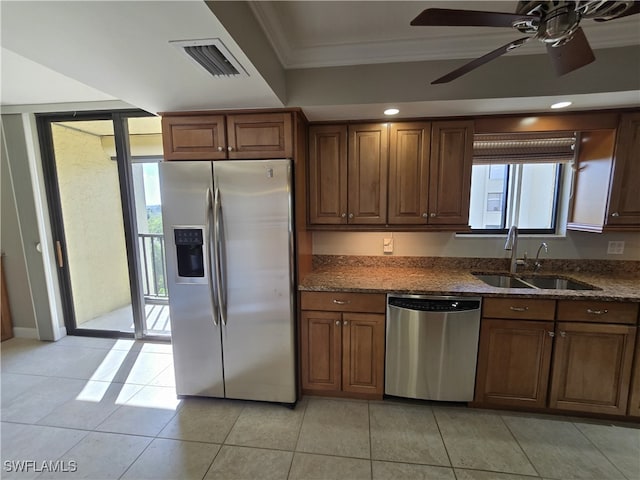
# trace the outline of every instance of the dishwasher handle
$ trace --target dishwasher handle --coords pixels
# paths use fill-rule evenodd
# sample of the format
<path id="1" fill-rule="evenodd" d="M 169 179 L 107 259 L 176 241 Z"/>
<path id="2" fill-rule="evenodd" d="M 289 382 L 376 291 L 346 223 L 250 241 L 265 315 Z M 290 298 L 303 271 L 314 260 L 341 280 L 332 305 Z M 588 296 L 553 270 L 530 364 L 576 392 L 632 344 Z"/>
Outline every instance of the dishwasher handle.
<path id="1" fill-rule="evenodd" d="M 389 297 L 388 302 L 388 307 L 393 307 L 419 311 L 450 313 L 480 310 L 481 301 L 476 299 L 471 300 L 453 299 L 435 299 L 417 298 L 395 297 Z"/>

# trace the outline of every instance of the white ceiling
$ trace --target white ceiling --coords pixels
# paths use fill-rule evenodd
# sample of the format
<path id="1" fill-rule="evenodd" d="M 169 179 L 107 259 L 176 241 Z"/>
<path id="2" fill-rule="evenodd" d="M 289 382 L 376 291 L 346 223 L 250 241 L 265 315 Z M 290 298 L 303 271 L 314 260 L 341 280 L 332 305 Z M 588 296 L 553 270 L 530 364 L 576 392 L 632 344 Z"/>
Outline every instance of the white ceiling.
<path id="1" fill-rule="evenodd" d="M 561 97 L 574 100 L 574 109 L 640 106 L 640 14 L 600 24 L 584 18 L 581 23 L 596 55 L 596 62 L 558 79 L 553 75 L 542 45 L 533 42 L 451 83 L 434 86 L 428 82 L 472 59 L 523 35 L 510 29 L 467 27 L 411 27 L 408 22 L 424 9 L 432 6 L 513 12 L 516 2 L 419 2 L 381 1 L 330 2 L 299 1 L 291 2 L 111 1 L 40 1 L 16 2 L 0 1 L 2 36 L 2 103 L 4 112 L 24 110 L 26 105 L 117 100 L 152 112 L 236 108 L 301 107 L 310 120 L 380 118 L 383 106 L 398 105 L 403 117 L 457 115 L 545 110 L 551 102 Z M 219 37 L 250 75 L 245 77 L 213 78 L 168 42 Z"/>

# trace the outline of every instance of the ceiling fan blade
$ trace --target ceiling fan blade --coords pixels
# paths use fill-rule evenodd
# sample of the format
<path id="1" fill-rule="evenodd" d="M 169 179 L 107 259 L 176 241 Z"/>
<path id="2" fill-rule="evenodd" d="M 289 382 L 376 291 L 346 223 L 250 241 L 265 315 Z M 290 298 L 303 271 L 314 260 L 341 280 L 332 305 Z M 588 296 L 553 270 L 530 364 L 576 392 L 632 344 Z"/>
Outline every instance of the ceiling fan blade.
<path id="1" fill-rule="evenodd" d="M 560 76 L 582 67 L 594 61 L 595 56 L 581 27 L 579 27 L 571 40 L 563 45 L 556 47 L 547 44 L 547 51 L 554 67 L 557 75 Z"/>
<path id="2" fill-rule="evenodd" d="M 525 15 L 496 12 L 431 8 L 423 11 L 415 18 L 411 21 L 410 25 L 415 26 L 478 26 L 501 27 L 512 27 L 514 22 L 522 22 L 540 19 L 535 15 Z"/>
<path id="3" fill-rule="evenodd" d="M 640 1 L 635 1 L 631 7 L 630 7 L 621 14 L 610 18 L 594 18 L 594 21 L 599 22 L 604 22 L 613 20 L 640 13 Z"/>
<path id="4" fill-rule="evenodd" d="M 534 37 L 524 37 L 511 42 L 485 55 L 474 60 L 451 72 L 431 82 L 431 84 L 438 84 L 447 83 L 459 77 L 508 52 L 522 45 Z"/>

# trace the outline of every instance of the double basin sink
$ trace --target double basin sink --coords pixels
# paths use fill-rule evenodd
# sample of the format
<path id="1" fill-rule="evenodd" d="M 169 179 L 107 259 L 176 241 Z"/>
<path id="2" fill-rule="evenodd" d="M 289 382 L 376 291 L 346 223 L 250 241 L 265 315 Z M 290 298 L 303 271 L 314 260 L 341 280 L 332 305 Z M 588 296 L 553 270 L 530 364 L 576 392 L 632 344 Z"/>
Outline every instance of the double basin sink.
<path id="1" fill-rule="evenodd" d="M 552 275 L 519 275 L 519 276 L 504 274 L 488 274 L 474 273 L 474 276 L 491 286 L 505 288 L 543 289 L 582 290 L 600 290 L 599 288 L 570 278 Z"/>

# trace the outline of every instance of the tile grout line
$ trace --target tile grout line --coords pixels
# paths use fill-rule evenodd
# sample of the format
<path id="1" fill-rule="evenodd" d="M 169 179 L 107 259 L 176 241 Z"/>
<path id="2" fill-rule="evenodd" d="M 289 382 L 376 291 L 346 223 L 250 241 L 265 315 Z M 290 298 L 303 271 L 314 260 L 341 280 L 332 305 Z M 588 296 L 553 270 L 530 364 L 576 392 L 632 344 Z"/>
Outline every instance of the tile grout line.
<path id="1" fill-rule="evenodd" d="M 371 421 L 371 410 L 370 406 L 371 406 L 369 399 L 367 402 L 368 431 L 369 443 L 369 453 L 370 475 L 370 479 L 373 480 L 373 461 L 372 444 Z"/>
<path id="2" fill-rule="evenodd" d="M 428 407 L 430 410 L 435 423 L 439 433 L 441 441 L 448 459 L 450 468 L 452 469 L 455 478 L 457 479 L 457 476 L 455 472 L 455 468 L 452 461 L 443 434 L 442 436 L 442 431 L 438 421 L 437 416 L 432 406 L 430 404 Z"/>
<path id="3" fill-rule="evenodd" d="M 304 409 L 304 412 L 302 413 L 302 417 L 300 421 L 300 426 L 298 430 L 298 433 L 296 437 L 296 441 L 292 453 L 291 462 L 289 466 L 289 469 L 287 473 L 287 480 L 291 475 L 291 473 L 295 456 L 297 452 L 297 449 L 300 438 L 303 425 L 307 412 L 308 407 L 310 402 L 309 398 L 306 398 Z M 304 394 L 301 399 L 303 400 L 305 399 Z"/>
<path id="4" fill-rule="evenodd" d="M 586 439 L 588 443 L 592 445 L 611 465 L 621 474 L 623 478 L 628 479 L 628 478 L 606 454 L 578 427 L 574 421 L 570 421 L 571 425 Z"/>
<path id="5" fill-rule="evenodd" d="M 505 427 L 518 446 L 529 463 L 536 473 L 538 477 L 542 477 L 542 476 L 529 456 L 524 448 L 519 441 L 514 433 L 510 428 L 508 424 L 501 413 L 497 415 L 505 426 Z"/>

